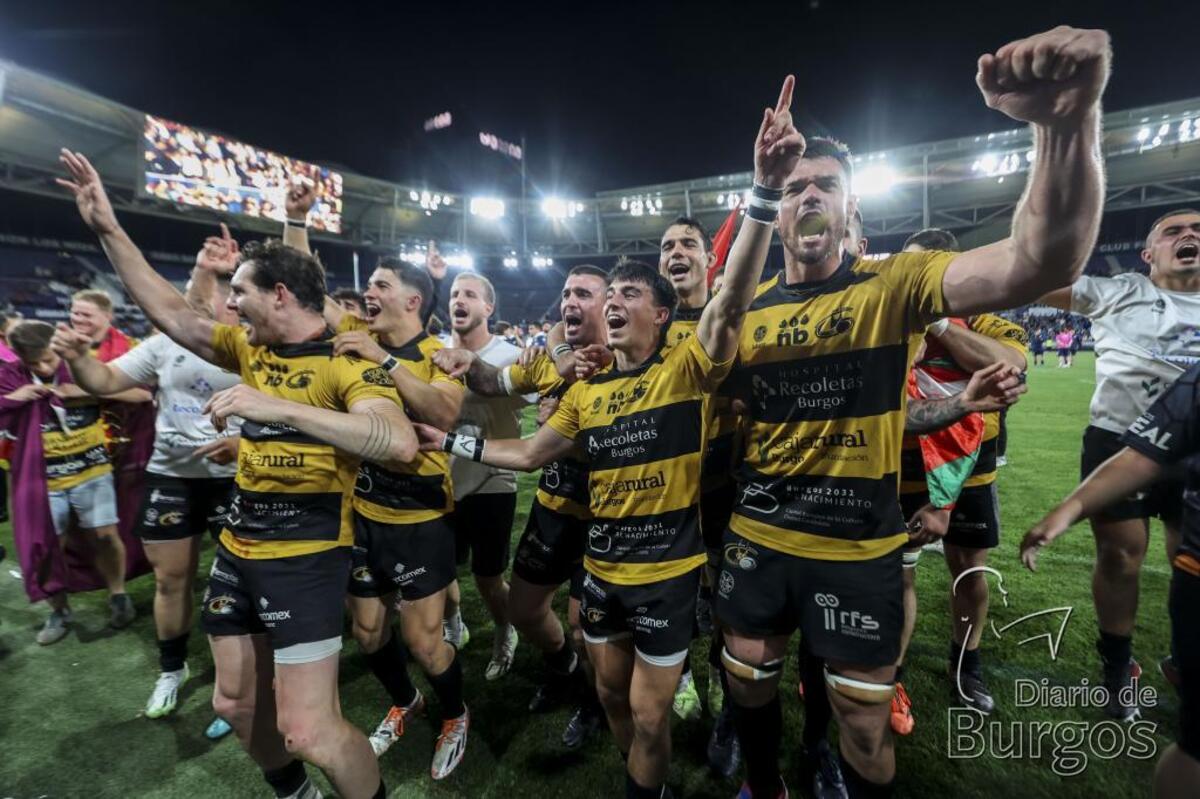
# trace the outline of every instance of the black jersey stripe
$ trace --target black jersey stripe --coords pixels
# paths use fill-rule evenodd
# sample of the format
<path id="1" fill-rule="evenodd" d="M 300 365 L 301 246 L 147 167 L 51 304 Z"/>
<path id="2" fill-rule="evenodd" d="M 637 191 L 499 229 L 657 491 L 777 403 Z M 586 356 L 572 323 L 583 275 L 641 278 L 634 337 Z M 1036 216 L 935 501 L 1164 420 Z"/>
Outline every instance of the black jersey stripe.
<path id="1" fill-rule="evenodd" d="M 663 362 L 663 349 L 661 348 L 649 358 L 637 367 L 627 371 L 620 371 L 613 367 L 593 376 L 586 381 L 590 384 L 597 385 L 637 376 L 645 373 L 653 366 Z"/>
<path id="2" fill-rule="evenodd" d="M 236 486 L 229 513 L 228 528 L 238 539 L 282 541 L 337 541 L 341 532 L 343 494 L 333 492 L 309 493 L 255 492 Z"/>
<path id="3" fill-rule="evenodd" d="M 440 474 L 423 475 L 390 471 L 365 461 L 361 466 L 356 481 L 355 494 L 373 504 L 395 510 L 443 510 L 447 504 L 444 475 Z"/>
<path id="4" fill-rule="evenodd" d="M 878 277 L 876 272 L 857 271 L 852 268 L 856 259 L 846 255 L 836 272 L 825 280 L 794 284 L 787 284 L 784 280 L 784 273 L 779 273 L 771 286 L 759 293 L 750 306 L 749 313 L 783 305 L 804 303 L 821 296 L 838 293 L 858 284 L 863 283 Z"/>
<path id="5" fill-rule="evenodd" d="M 101 444 L 94 446 L 83 451 L 45 458 L 45 470 L 47 478 L 54 479 L 71 477 L 79 474 L 93 467 L 110 463 L 106 446 Z"/>
<path id="6" fill-rule="evenodd" d="M 703 401 L 699 399 L 690 399 L 620 416 L 606 426 L 581 429 L 576 440 L 589 457 L 590 466 L 593 471 L 634 466 L 702 452 Z"/>
<path id="7" fill-rule="evenodd" d="M 321 338 L 309 341 L 287 344 L 271 345 L 266 348 L 268 352 L 279 358 L 299 358 L 317 356 L 324 356 L 333 357 L 333 339 L 335 332 L 327 327 Z"/>
<path id="8" fill-rule="evenodd" d="M 792 360 L 761 363 L 740 367 L 727 380 L 736 396 L 750 396 L 749 409 L 752 421 L 770 424 L 782 424 L 800 421 L 863 418 L 897 410 L 901 407 L 907 373 L 908 349 L 905 343 Z"/>
<path id="9" fill-rule="evenodd" d="M 544 466 L 538 484 L 538 489 L 549 495 L 571 500 L 585 507 L 589 505 L 589 465 L 574 459 L 563 459 Z"/>
<path id="10" fill-rule="evenodd" d="M 328 447 L 333 448 L 329 444 L 289 426 L 277 424 L 263 424 L 249 420 L 245 420 L 241 429 L 241 437 L 247 441 L 258 443 L 264 442 L 302 444 Z"/>
<path id="11" fill-rule="evenodd" d="M 699 533 L 699 513 L 697 505 L 693 504 L 688 507 L 659 514 L 630 516 L 619 519 L 592 518 L 588 531 L 587 556 L 608 563 L 647 563 L 671 561 L 689 557 L 703 552 L 703 545 Z"/>
<path id="12" fill-rule="evenodd" d="M 802 474 L 770 478 L 744 463 L 738 473 L 739 490 L 735 511 L 740 515 L 787 530 L 838 539 L 858 541 L 890 537 L 905 528 L 899 505 L 897 473 L 888 473 L 878 479 L 824 476 Z"/>

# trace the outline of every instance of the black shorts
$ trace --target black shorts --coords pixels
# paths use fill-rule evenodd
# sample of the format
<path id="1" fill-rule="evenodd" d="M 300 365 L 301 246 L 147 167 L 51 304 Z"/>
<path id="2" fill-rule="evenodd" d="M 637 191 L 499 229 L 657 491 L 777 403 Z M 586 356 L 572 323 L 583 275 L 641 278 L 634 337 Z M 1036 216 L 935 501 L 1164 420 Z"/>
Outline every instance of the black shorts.
<path id="1" fill-rule="evenodd" d="M 456 560 L 458 565 L 464 565 L 470 557 L 472 573 L 482 577 L 495 577 L 503 574 L 508 564 L 510 541 L 517 497 L 515 493 L 472 494 L 455 501 L 455 509 L 448 520 L 454 529 L 456 541 Z"/>
<path id="2" fill-rule="evenodd" d="M 586 545 L 588 523 L 570 516 L 547 509 L 535 499 L 532 505 L 527 524 L 518 544 L 512 571 L 530 584 L 546 586 L 572 581 L 573 588 L 582 579 L 583 557 Z"/>
<path id="3" fill-rule="evenodd" d="M 1182 512 L 1183 482 L 1166 478 L 1143 491 L 1126 497 L 1108 506 L 1097 518 L 1114 521 L 1158 517 L 1171 524 L 1178 523 Z M 1084 432 L 1081 459 L 1081 479 L 1085 478 L 1124 447 L 1120 442 L 1120 434 L 1093 426 L 1088 426 Z"/>
<path id="4" fill-rule="evenodd" d="M 380 597 L 398 590 L 400 599 L 414 601 L 427 597 L 446 587 L 456 578 L 455 537 L 444 517 L 416 524 L 393 524 L 377 522 L 355 513 L 355 538 L 352 550 L 353 562 L 348 591 L 353 596 L 363 598 Z"/>
<path id="5" fill-rule="evenodd" d="M 944 543 L 964 548 L 989 549 L 998 547 L 1000 532 L 1000 514 L 998 494 L 995 482 L 987 485 L 964 488 L 952 511 Z M 908 520 L 923 506 L 929 502 L 928 494 L 902 494 L 900 499 L 904 520 Z"/>
<path id="6" fill-rule="evenodd" d="M 696 568 L 684 574 L 658 582 L 640 585 L 625 585 L 610 583 L 588 572 L 583 576 L 580 615 L 581 628 L 587 641 L 594 644 L 632 637 L 635 650 L 649 663 L 660 666 L 673 666 L 683 662 L 693 637 L 697 593 L 702 569 Z"/>
<path id="7" fill-rule="evenodd" d="M 218 544 L 202 602 L 202 626 L 206 634 L 216 636 L 267 634 L 279 662 L 307 662 L 320 659 L 340 650 L 343 627 L 344 600 L 351 556 L 348 547 L 338 547 L 316 553 L 276 559 L 248 559 L 237 557 Z"/>
<path id="8" fill-rule="evenodd" d="M 1200 760 L 1200 636 L 1196 635 L 1195 620 L 1200 611 L 1200 577 L 1174 567 L 1171 581 L 1168 605 L 1172 631 L 1171 652 L 1174 663 L 1181 675 L 1179 720 L 1180 728 L 1178 746 L 1193 758 Z"/>
<path id="9" fill-rule="evenodd" d="M 1057 351 L 1058 356 L 1064 358 L 1068 357 L 1071 353 L 1071 350 L 1068 348 L 1063 348 L 1059 347 Z"/>
<path id="10" fill-rule="evenodd" d="M 710 554 L 710 564 L 715 564 L 719 558 L 713 556 L 721 551 L 723 535 L 729 524 L 736 498 L 736 487 L 732 481 L 700 495 L 700 523 L 702 538 L 706 548 Z"/>
<path id="11" fill-rule="evenodd" d="M 716 615 L 734 631 L 751 636 L 787 636 L 798 628 L 810 651 L 818 657 L 864 667 L 893 665 L 899 653 L 901 628 L 904 620 L 901 549 L 868 561 L 838 561 L 803 558 L 779 552 L 747 540 L 728 529 L 716 590 Z"/>
<path id="12" fill-rule="evenodd" d="M 167 541 L 180 540 L 201 534 L 207 530 L 216 540 L 225 524 L 234 482 L 232 478 L 183 478 L 147 473 L 144 480 L 144 489 L 137 534 L 143 541 Z"/>

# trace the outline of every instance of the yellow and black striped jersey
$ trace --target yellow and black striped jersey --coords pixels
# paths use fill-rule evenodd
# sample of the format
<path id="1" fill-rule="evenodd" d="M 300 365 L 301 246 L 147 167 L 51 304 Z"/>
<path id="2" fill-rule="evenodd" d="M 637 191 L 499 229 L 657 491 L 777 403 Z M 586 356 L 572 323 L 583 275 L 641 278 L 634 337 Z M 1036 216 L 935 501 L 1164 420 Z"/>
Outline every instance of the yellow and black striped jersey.
<path id="1" fill-rule="evenodd" d="M 366 461 L 360 465 L 355 487 L 354 510 L 373 521 L 389 524 L 415 524 L 433 520 L 451 512 L 454 506 L 449 453 L 440 452 L 418 452 L 415 458 L 402 470 L 391 470 Z M 423 331 L 400 347 L 390 347 L 380 342 L 380 346 L 399 361 L 402 366 L 419 379 L 430 384 L 444 382 L 463 388 L 464 382 L 449 375 L 433 363 L 431 355 L 445 346 L 441 342 Z M 352 330 L 368 331 L 366 322 L 350 314 L 345 314 L 337 332 Z M 395 391 L 394 383 L 389 375 L 389 383 Z"/>
<path id="2" fill-rule="evenodd" d="M 733 394 L 747 402 L 749 417 L 738 479 L 739 493 L 730 529 L 768 548 L 802 557 L 832 560 L 863 560 L 882 556 L 908 540 L 898 504 L 899 462 L 907 397 L 906 382 L 909 367 L 928 324 L 945 314 L 941 282 L 953 252 L 902 253 L 882 260 L 845 259 L 827 280 L 788 285 L 782 273 L 760 285 L 746 317 L 739 346 L 739 360 L 727 381 Z"/>
<path id="3" fill-rule="evenodd" d="M 991 484 L 996 478 L 996 460 L 998 453 L 997 446 L 1001 423 L 1001 415 L 998 411 L 984 414 L 984 432 L 978 460 L 972 474 L 965 483 L 965 487 Z M 1024 356 L 1027 355 L 1028 335 L 1022 326 L 992 314 L 981 314 L 967 319 L 969 328 L 975 332 L 993 339 L 1004 345 L 1014 348 Z"/>
<path id="4" fill-rule="evenodd" d="M 699 484 L 697 479 L 712 412 L 708 405 L 712 392 L 728 372 L 732 361 L 714 363 L 694 335 L 674 347 L 663 347 L 638 368 L 624 372 L 611 367 L 571 387 L 547 424 L 559 434 L 575 441 L 588 459 L 591 520 L 584 567 L 598 577 L 616 584 L 644 584 L 668 579 L 701 566 L 706 559 L 699 528 Z"/>
<path id="5" fill-rule="evenodd" d="M 714 395 L 711 401 L 713 417 L 701 471 L 702 492 L 706 493 L 729 485 L 732 481 L 732 472 L 735 464 L 736 448 L 735 442 L 738 420 L 732 409 L 732 400 L 723 385 Z M 695 333 L 704 308 L 677 308 L 665 339 L 669 346 L 675 346 Z"/>
<path id="6" fill-rule="evenodd" d="M 576 458 L 567 457 L 543 466 L 535 496 L 536 501 L 546 509 L 584 520 L 590 518 L 588 492 L 588 466 Z M 504 368 L 501 373 L 501 380 L 507 392 L 511 395 L 536 393 L 542 397 L 560 397 L 568 388 L 566 382 L 558 373 L 552 359 L 543 352 L 527 368 L 515 363 Z"/>
<path id="7" fill-rule="evenodd" d="M 241 429 L 235 491 L 227 524 L 221 535 L 221 542 L 232 554 L 249 559 L 274 559 L 313 553 L 353 543 L 352 494 L 359 460 L 287 425 L 262 424 L 246 420 Z M 241 327 L 216 324 L 213 331 L 214 364 L 240 375 L 244 383 L 269 395 L 320 408 L 344 412 L 360 400 L 384 399 L 401 404 L 387 372 L 371 363 L 353 357 L 332 357 L 332 331 L 315 340 L 288 345 L 252 346 Z"/>
<path id="8" fill-rule="evenodd" d="M 106 434 L 98 402 L 90 397 L 65 401 L 64 407 L 47 414 L 41 428 L 43 452 L 46 464 L 47 491 L 59 491 L 68 489 L 113 471 L 107 448 Z"/>

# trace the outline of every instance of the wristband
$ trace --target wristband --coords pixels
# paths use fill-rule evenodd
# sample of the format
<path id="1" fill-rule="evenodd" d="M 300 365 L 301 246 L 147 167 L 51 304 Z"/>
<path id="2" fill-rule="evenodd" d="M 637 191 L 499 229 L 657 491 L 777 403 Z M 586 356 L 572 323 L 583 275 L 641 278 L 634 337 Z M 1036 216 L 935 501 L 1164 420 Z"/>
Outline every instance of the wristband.
<path id="1" fill-rule="evenodd" d="M 285 218 L 285 225 L 305 229 L 307 228 L 307 219 L 294 219 L 290 218 Z"/>
<path id="2" fill-rule="evenodd" d="M 484 439 L 465 435 L 449 433 L 444 438 L 442 449 L 458 457 L 469 459 L 481 463 L 485 443 Z"/>
<path id="3" fill-rule="evenodd" d="M 937 336 L 941 336 L 950 327 L 951 323 L 949 318 L 942 318 L 931 324 L 927 329 L 927 333 Z"/>
<path id="4" fill-rule="evenodd" d="M 781 205 L 781 201 L 774 201 L 766 200 L 756 196 L 752 196 L 747 205 L 777 212 Z"/>
<path id="5" fill-rule="evenodd" d="M 782 200 L 784 192 L 783 188 L 773 188 L 754 182 L 751 195 L 753 199 L 756 197 L 763 200 L 777 203 Z"/>
<path id="6" fill-rule="evenodd" d="M 389 354 L 385 360 L 380 363 L 381 368 L 390 374 L 393 371 L 400 365 L 399 362 L 395 356 Z"/>
<path id="7" fill-rule="evenodd" d="M 761 207 L 751 203 L 746 207 L 745 212 L 746 218 L 761 224 L 770 225 L 775 222 L 777 215 L 777 209 L 770 209 Z"/>
<path id="8" fill-rule="evenodd" d="M 552 358 L 556 360 L 562 355 L 573 351 L 573 348 L 568 343 L 563 343 L 556 346 L 552 351 Z"/>

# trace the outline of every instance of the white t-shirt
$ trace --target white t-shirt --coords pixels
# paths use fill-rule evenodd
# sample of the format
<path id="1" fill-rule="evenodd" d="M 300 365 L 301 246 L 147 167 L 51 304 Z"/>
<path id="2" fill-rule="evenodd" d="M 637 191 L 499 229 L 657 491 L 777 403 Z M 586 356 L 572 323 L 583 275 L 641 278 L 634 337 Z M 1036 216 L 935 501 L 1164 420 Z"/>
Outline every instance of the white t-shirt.
<path id="1" fill-rule="evenodd" d="M 1096 388 L 1090 405 L 1090 422 L 1094 426 L 1120 434 L 1191 365 L 1200 359 L 1200 293 L 1184 293 L 1168 291 L 1155 286 L 1147 275 L 1127 273 L 1109 278 L 1081 277 L 1072 287 L 1071 310 L 1091 318 L 1096 354 Z"/>
<path id="2" fill-rule="evenodd" d="M 157 407 L 154 450 L 146 471 L 156 474 L 184 478 L 232 478 L 236 472 L 236 462 L 219 466 L 194 455 L 194 450 L 217 439 L 219 435 L 202 409 L 214 393 L 241 383 L 239 376 L 210 364 L 161 333 L 148 339 L 110 363 L 140 384 L 157 384 Z M 240 420 L 232 419 L 224 435 L 238 435 Z"/>
<path id="3" fill-rule="evenodd" d="M 485 397 L 466 390 L 456 433 L 478 437 L 507 439 L 520 437 L 520 410 L 532 401 L 521 396 Z M 456 501 L 471 494 L 514 493 L 517 489 L 515 472 L 452 456 L 451 471 Z M 516 362 L 522 350 L 493 335 L 490 341 L 475 354 L 490 365 L 501 369 Z"/>

